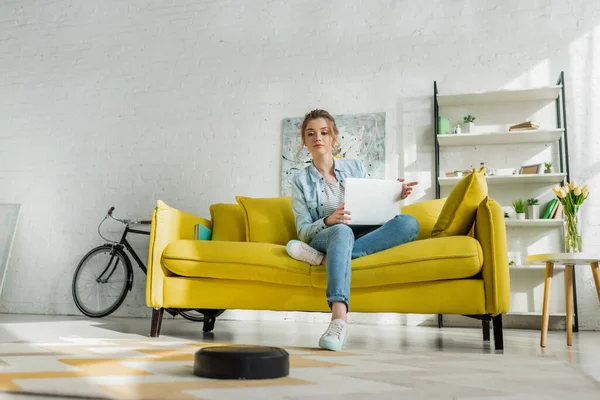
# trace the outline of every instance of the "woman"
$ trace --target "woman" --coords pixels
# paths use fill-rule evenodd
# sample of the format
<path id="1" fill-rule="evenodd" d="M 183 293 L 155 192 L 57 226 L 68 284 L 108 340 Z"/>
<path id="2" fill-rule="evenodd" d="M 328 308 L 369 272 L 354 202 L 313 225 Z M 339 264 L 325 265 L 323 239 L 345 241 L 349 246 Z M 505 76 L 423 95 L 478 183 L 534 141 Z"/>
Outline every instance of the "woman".
<path id="1" fill-rule="evenodd" d="M 312 163 L 294 177 L 292 184 L 292 204 L 299 240 L 291 240 L 286 247 L 290 257 L 316 265 L 326 265 L 327 279 L 326 297 L 332 312 L 331 322 L 326 332 L 321 337 L 318 345 L 322 348 L 337 351 L 341 350 L 346 341 L 352 259 L 375 253 L 414 240 L 419 233 L 419 225 L 415 218 L 409 215 L 399 215 L 368 233 L 353 231 L 348 225 L 351 221 L 351 210 L 344 209 L 344 180 L 351 177 L 366 178 L 366 172 L 361 162 L 353 159 L 334 159 L 334 153 L 339 149 L 338 129 L 334 118 L 326 110 L 313 110 L 306 115 L 301 128 L 303 144 L 312 155 Z M 411 182 L 402 184 L 401 198 L 405 199 L 410 195 L 417 182 Z"/>

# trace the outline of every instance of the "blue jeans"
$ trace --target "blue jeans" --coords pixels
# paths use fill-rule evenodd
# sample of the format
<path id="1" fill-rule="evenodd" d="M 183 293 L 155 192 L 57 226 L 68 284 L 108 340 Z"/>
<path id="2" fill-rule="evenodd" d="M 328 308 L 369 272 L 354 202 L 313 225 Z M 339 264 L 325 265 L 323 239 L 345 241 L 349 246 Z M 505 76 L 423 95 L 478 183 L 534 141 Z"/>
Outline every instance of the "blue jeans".
<path id="1" fill-rule="evenodd" d="M 326 262 L 327 282 L 326 296 L 330 309 L 333 302 L 344 302 L 349 310 L 349 303 L 351 272 L 351 260 L 385 250 L 414 240 L 419 232 L 419 224 L 414 216 L 402 214 L 398 215 L 375 230 L 355 240 L 353 231 L 349 226 L 341 224 L 334 225 L 319 232 L 308 245 L 327 254 Z"/>

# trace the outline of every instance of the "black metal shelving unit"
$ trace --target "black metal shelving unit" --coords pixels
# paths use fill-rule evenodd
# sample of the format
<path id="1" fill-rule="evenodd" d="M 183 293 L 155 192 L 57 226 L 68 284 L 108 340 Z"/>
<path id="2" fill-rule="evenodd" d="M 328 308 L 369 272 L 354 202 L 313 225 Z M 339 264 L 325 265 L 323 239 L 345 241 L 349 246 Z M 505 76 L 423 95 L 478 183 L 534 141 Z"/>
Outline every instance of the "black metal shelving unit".
<path id="1" fill-rule="evenodd" d="M 566 111 L 565 80 L 564 71 L 561 71 L 558 78 L 556 85 L 561 87 L 558 97 L 555 100 L 557 129 L 565 129 L 558 142 L 559 152 L 560 172 L 565 173 L 565 179 L 561 183 L 563 186 L 565 182 L 570 182 L 570 174 L 568 150 L 568 135 Z M 439 94 L 437 81 L 434 81 L 434 108 L 434 140 L 435 162 L 435 187 L 436 199 L 439 199 L 441 194 L 439 179 L 440 175 L 440 167 L 439 162 L 440 158 L 438 136 L 439 128 L 438 124 L 439 108 L 438 96 Z M 575 268 L 573 268 L 573 296 L 574 318 L 573 331 L 578 333 L 577 291 L 576 286 Z M 438 327 L 443 327 L 443 315 L 438 313 Z"/>

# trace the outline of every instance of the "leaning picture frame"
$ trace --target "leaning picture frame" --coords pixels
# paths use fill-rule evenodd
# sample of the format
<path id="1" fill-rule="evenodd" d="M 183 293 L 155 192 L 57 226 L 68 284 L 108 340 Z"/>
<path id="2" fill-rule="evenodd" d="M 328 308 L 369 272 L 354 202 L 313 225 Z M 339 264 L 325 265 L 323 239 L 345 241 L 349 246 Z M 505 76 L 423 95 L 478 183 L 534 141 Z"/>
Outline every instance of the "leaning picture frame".
<path id="1" fill-rule="evenodd" d="M 543 163 L 538 164 L 526 165 L 520 167 L 519 174 L 539 174 L 543 172 Z"/>

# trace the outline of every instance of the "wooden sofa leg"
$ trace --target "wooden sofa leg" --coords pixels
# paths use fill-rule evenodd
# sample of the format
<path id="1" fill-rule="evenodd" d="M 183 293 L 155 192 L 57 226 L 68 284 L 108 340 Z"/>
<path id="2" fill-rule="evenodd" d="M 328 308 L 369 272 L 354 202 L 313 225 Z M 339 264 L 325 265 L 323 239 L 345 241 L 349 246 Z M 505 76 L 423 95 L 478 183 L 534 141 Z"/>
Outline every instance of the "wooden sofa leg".
<path id="1" fill-rule="evenodd" d="M 153 337 L 159 337 L 160 333 L 161 326 L 164 309 L 162 308 L 158 308 L 160 309 L 153 309 L 152 316 L 151 327 L 151 331 L 150 336 Z"/>
<path id="2" fill-rule="evenodd" d="M 499 315 L 492 317 L 493 330 L 494 334 L 494 339 L 495 349 L 498 350 L 502 350 L 504 349 L 503 342 L 503 333 L 502 320 L 502 316 L 500 313 Z"/>
<path id="3" fill-rule="evenodd" d="M 482 320 L 482 324 L 483 340 L 489 342 L 490 340 L 490 321 L 488 320 Z"/>

